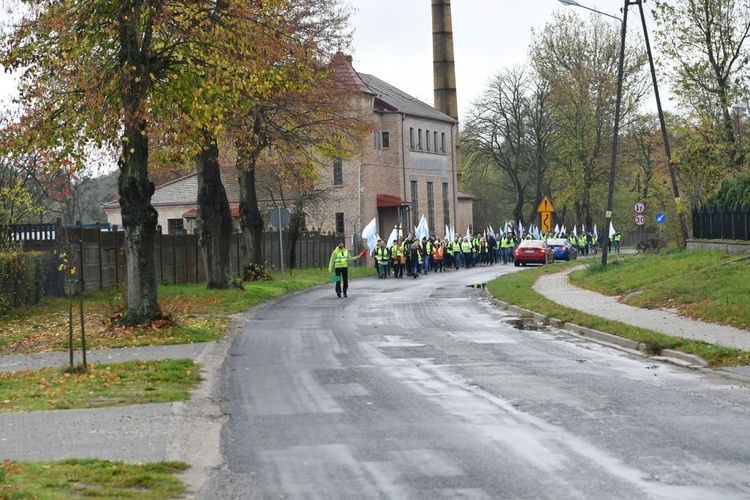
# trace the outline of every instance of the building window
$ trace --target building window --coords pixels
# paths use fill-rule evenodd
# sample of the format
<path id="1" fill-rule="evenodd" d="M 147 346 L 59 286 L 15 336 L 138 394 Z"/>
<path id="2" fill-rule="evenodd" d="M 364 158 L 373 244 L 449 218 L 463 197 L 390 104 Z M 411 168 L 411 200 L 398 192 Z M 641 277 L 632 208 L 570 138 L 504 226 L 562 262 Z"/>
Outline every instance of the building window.
<path id="1" fill-rule="evenodd" d="M 345 213 L 339 212 L 335 214 L 335 221 L 336 233 L 339 234 L 344 234 L 345 230 L 344 221 L 344 214 Z"/>
<path id="2" fill-rule="evenodd" d="M 444 226 L 450 227 L 451 224 L 450 219 L 450 215 L 449 188 L 448 183 L 442 183 L 442 190 L 443 210 Z"/>
<path id="3" fill-rule="evenodd" d="M 382 132 L 381 139 L 382 137 L 382 146 L 385 150 L 386 149 L 390 147 L 389 138 L 389 132 Z"/>
<path id="4" fill-rule="evenodd" d="M 441 133 L 441 141 L 440 152 L 444 153 L 446 152 L 445 145 L 445 133 Z"/>
<path id="5" fill-rule="evenodd" d="M 422 129 L 418 129 L 418 149 L 421 150 L 423 149 L 423 144 L 422 139 L 423 135 L 422 133 Z"/>
<path id="6" fill-rule="evenodd" d="M 439 150 L 438 145 L 438 133 L 436 130 L 434 133 L 434 143 L 433 141 L 435 151 L 437 152 Z"/>
<path id="7" fill-rule="evenodd" d="M 415 149 L 415 137 L 414 128 L 412 127 L 411 126 L 409 130 L 410 138 L 410 149 Z"/>
<path id="8" fill-rule="evenodd" d="M 414 220 L 418 220 L 419 216 L 418 193 L 418 185 L 417 181 L 411 181 L 411 193 L 412 211 L 412 215 Z"/>
<path id="9" fill-rule="evenodd" d="M 426 130 L 425 139 L 426 139 L 426 143 L 425 143 L 427 152 L 428 151 L 430 151 L 430 143 L 431 135 L 429 130 Z"/>
<path id="10" fill-rule="evenodd" d="M 179 218 L 180 219 L 168 219 L 168 234 L 181 234 L 184 232 L 184 228 L 183 219 Z"/>
<path id="11" fill-rule="evenodd" d="M 429 230 L 431 235 L 436 235 L 435 226 L 435 215 L 434 210 L 435 206 L 434 193 L 434 186 L 433 182 L 427 182 L 427 192 L 428 214 L 428 220 Z"/>
<path id="12" fill-rule="evenodd" d="M 334 185 L 343 185 L 343 163 L 340 159 L 335 161 L 333 165 L 334 177 Z"/>

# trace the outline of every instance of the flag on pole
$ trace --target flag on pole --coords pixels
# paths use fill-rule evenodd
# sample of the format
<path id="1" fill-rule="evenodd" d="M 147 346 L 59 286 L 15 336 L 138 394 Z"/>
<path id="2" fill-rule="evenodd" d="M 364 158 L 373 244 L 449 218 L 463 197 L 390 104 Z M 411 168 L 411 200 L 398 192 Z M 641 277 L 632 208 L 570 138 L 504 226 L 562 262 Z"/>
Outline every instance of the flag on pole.
<path id="1" fill-rule="evenodd" d="M 577 238 L 578 234 L 577 236 L 577 227 L 578 226 L 574 225 L 572 233 L 575 238 Z"/>
<path id="2" fill-rule="evenodd" d="M 389 247 L 393 245 L 394 240 L 398 240 L 398 227 L 394 227 L 394 228 L 390 234 L 387 241 L 386 242 L 386 246 Z"/>
<path id="3" fill-rule="evenodd" d="M 423 214 L 418 225 L 415 231 L 415 235 L 418 240 L 421 240 L 422 238 L 429 237 L 429 230 L 427 220 Z"/>
<path id="4" fill-rule="evenodd" d="M 613 226 L 612 221 L 610 221 L 609 226 L 609 237 L 612 238 L 616 232 Z"/>
<path id="5" fill-rule="evenodd" d="M 375 246 L 376 238 L 375 238 L 377 230 L 376 218 L 373 218 L 371 222 L 366 225 L 362 232 L 362 238 L 366 241 L 367 245 L 370 250 L 371 254 L 374 250 Z"/>
<path id="6" fill-rule="evenodd" d="M 597 227 L 595 223 L 593 232 L 594 238 L 598 238 Z"/>
<path id="7" fill-rule="evenodd" d="M 465 237 L 467 241 L 471 240 L 471 237 L 470 226 L 467 225 L 467 229 Z"/>

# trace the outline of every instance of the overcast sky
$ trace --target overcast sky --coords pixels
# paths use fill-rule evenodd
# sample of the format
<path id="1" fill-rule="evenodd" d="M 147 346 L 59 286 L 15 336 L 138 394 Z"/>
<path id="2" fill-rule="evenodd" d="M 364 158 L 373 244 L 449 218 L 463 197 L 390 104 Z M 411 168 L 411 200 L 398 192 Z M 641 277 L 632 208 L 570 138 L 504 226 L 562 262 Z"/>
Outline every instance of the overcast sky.
<path id="1" fill-rule="evenodd" d="M 557 0 L 453 0 L 451 4 L 459 114 L 460 121 L 474 100 L 479 97 L 491 78 L 501 70 L 526 63 L 532 28 L 540 32 L 556 11 L 572 9 L 587 19 L 590 11 L 576 7 L 565 6 Z M 424 102 L 433 104 L 431 0 L 348 0 L 357 11 L 350 19 L 355 30 L 353 62 L 357 71 L 376 76 Z M 579 0 L 579 4 L 618 16 L 623 4 L 622 0 Z M 637 16 L 637 8 L 631 8 L 631 15 Z"/>

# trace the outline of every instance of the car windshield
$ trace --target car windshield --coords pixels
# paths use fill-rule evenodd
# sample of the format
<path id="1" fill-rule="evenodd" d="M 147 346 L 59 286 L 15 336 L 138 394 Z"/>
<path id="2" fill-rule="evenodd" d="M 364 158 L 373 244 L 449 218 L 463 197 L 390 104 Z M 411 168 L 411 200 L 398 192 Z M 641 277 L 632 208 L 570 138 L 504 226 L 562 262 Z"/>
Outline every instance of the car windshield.
<path id="1" fill-rule="evenodd" d="M 547 244 L 551 246 L 563 246 L 567 244 L 569 240 L 563 239 L 547 239 Z"/>

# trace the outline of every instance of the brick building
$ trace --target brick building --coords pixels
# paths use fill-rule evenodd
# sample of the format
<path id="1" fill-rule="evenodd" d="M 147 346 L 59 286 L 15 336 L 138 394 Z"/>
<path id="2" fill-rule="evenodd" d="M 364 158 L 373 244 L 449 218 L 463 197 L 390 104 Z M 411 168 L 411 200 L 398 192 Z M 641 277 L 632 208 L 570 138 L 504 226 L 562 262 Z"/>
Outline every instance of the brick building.
<path id="1" fill-rule="evenodd" d="M 327 192 L 324 200 L 309 208 L 306 217 L 307 228 L 334 232 L 349 236 L 359 236 L 364 226 L 376 217 L 379 235 L 386 237 L 399 225 L 405 233 L 413 232 L 422 215 L 426 217 L 431 234 L 443 237 L 445 225 L 455 228 L 456 234 L 464 234 L 473 221 L 473 196 L 459 192 L 457 185 L 456 141 L 459 125 L 456 120 L 372 75 L 358 73 L 351 67 L 351 58 L 339 52 L 332 61 L 339 71 L 349 72 L 348 77 L 356 82 L 361 91 L 362 105 L 371 110 L 373 134 L 363 141 L 359 152 L 354 157 L 333 163 L 321 169 L 318 188 Z M 195 226 L 197 179 L 193 174 L 157 187 L 151 202 L 159 213 L 159 223 L 165 232 L 183 229 L 190 233 Z M 230 168 L 222 176 L 235 215 L 238 198 L 237 180 Z M 114 202 L 104 206 L 109 222 L 121 225 L 119 204 Z M 272 207 L 270 200 L 261 200 L 261 204 Z"/>

